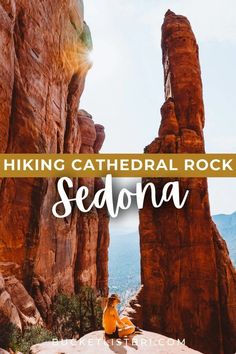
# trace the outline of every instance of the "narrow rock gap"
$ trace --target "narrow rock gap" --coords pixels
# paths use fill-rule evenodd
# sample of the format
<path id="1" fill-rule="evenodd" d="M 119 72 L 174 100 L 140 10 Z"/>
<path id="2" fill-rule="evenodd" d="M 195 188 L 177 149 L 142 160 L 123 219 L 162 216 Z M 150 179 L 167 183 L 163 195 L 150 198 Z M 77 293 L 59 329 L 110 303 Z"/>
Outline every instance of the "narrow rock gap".
<path id="1" fill-rule="evenodd" d="M 78 102 L 79 94 L 79 74 L 75 73 L 72 77 L 68 87 L 67 106 L 67 113 L 65 130 L 64 137 L 64 145 L 63 152 L 65 153 L 69 153 L 69 144 L 74 125 L 74 115 L 77 114 L 77 110 L 75 110 L 75 106 Z"/>

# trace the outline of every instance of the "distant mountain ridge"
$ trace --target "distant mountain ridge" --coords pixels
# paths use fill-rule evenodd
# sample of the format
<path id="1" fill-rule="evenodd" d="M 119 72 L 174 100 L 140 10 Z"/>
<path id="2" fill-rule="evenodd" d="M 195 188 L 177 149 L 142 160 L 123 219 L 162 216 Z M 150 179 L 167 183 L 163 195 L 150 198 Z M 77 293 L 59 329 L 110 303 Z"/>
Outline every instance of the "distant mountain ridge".
<path id="1" fill-rule="evenodd" d="M 131 233 L 125 233 L 125 229 L 123 233 L 111 232 L 110 236 L 109 257 L 109 283 L 110 293 L 119 293 L 121 300 L 121 309 L 137 291 L 140 286 L 140 259 L 139 240 L 139 236 L 138 231 Z"/>
<path id="2" fill-rule="evenodd" d="M 221 214 L 215 215 L 214 214 L 213 219 L 217 226 L 222 236 L 226 242 L 229 250 L 230 256 L 235 266 L 236 266 L 236 212 L 233 213 L 228 215 L 229 214 Z"/>
<path id="3" fill-rule="evenodd" d="M 138 230 L 131 233 L 126 233 L 124 229 L 124 232 L 111 232 L 111 240 L 109 250 L 109 282 L 110 292 L 116 292 L 120 294 L 121 300 L 121 308 L 123 308 L 128 301 L 136 292 L 140 285 L 140 261 L 139 238 L 139 234 Z M 234 265 L 236 266 L 236 212 L 229 215 L 225 214 L 220 214 L 212 216 L 222 236 L 226 242 L 229 250 L 230 256 Z"/>

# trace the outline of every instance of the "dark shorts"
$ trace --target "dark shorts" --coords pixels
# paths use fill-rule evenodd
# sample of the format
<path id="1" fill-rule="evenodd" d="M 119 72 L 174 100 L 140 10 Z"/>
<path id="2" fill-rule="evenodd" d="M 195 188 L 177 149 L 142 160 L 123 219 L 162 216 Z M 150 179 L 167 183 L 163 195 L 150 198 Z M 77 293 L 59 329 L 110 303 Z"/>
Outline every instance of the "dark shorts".
<path id="1" fill-rule="evenodd" d="M 115 332 L 111 333 L 113 334 L 109 334 L 105 333 L 105 336 L 109 339 L 115 338 L 119 338 L 118 331 L 118 327 L 117 326 Z"/>

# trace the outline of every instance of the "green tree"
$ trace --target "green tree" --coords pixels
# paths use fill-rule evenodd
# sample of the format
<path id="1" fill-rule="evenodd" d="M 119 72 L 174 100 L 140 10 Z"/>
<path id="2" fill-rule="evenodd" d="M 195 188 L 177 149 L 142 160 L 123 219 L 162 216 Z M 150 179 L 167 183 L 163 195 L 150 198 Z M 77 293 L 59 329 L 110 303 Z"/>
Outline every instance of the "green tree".
<path id="1" fill-rule="evenodd" d="M 57 338 L 54 334 L 45 328 L 38 326 L 26 327 L 22 333 L 19 328 L 10 323 L 8 323 L 0 326 L 0 347 L 6 350 L 10 348 L 15 351 L 19 351 L 24 354 L 28 354 L 31 346 L 35 344 L 38 344 L 46 341 L 50 341 Z"/>
<path id="2" fill-rule="evenodd" d="M 74 338 L 78 338 L 92 331 L 98 330 L 102 328 L 102 309 L 96 296 L 94 290 L 88 287 L 82 287 L 78 294 L 70 296 L 63 294 L 58 295 L 55 299 L 54 303 L 53 318 L 53 329 L 60 339 L 67 338 L 67 339 Z"/>

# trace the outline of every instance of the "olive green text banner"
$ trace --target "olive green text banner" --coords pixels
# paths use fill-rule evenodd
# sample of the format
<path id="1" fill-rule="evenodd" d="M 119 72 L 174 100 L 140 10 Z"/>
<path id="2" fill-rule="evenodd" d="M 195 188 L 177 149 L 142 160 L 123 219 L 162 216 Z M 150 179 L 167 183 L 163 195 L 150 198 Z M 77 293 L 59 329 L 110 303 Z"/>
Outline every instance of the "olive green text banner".
<path id="1" fill-rule="evenodd" d="M 0 177 L 22 177 L 26 178 L 31 177 L 105 177 L 108 173 L 115 177 L 236 177 L 236 154 L 0 154 Z"/>

